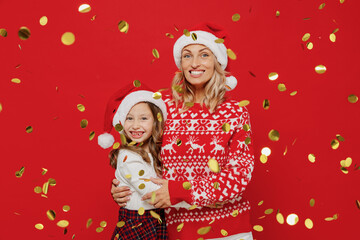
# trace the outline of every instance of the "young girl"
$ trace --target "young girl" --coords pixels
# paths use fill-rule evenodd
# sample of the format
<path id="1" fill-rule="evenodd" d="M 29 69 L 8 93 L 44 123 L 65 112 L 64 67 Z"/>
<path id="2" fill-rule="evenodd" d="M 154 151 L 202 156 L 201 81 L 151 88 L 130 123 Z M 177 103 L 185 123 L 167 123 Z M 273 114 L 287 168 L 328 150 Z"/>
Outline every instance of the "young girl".
<path id="1" fill-rule="evenodd" d="M 167 235 L 164 215 L 164 211 L 156 208 L 147 202 L 141 200 L 141 197 L 147 193 L 152 192 L 160 188 L 160 186 L 151 182 L 150 177 L 157 178 L 162 176 L 162 166 L 160 158 L 160 153 L 162 132 L 167 115 L 165 103 L 161 99 L 154 99 L 154 92 L 139 89 L 132 86 L 121 90 L 114 95 L 110 100 L 108 104 L 105 116 L 105 131 L 109 132 L 98 136 L 98 142 L 101 147 L 107 148 L 113 145 L 114 141 L 114 137 L 110 134 L 112 127 L 120 132 L 121 144 L 119 148 L 115 148 L 109 153 L 110 165 L 116 169 L 115 176 L 120 182 L 119 186 L 125 186 L 129 187 L 132 194 L 130 201 L 128 201 L 125 207 L 119 209 L 119 216 L 117 225 L 113 234 L 112 239 L 167 239 Z"/>

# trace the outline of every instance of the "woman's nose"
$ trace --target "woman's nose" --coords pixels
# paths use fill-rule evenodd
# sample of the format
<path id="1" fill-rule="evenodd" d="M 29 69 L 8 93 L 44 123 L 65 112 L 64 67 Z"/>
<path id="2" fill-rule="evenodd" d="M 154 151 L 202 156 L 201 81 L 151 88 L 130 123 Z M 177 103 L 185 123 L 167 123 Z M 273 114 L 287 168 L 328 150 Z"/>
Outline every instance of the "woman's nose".
<path id="1" fill-rule="evenodd" d="M 192 68 L 196 68 L 200 66 L 200 61 L 197 57 L 193 57 L 195 58 L 192 58 L 191 66 Z"/>

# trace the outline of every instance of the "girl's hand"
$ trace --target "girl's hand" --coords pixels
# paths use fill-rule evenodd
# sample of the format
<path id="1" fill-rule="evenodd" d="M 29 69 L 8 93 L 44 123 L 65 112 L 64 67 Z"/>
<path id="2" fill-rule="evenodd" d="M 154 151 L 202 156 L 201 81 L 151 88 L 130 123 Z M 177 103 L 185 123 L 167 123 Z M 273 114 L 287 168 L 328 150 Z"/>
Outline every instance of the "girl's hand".
<path id="1" fill-rule="evenodd" d="M 149 201 L 148 202 L 154 206 L 156 208 L 166 208 L 171 206 L 170 197 L 168 189 L 168 180 L 163 179 L 151 178 L 149 179 L 154 183 L 162 186 L 161 188 L 155 191 L 154 190 L 155 196 L 155 198 L 153 202 Z M 152 198 L 153 192 L 145 194 L 142 198 L 142 200 L 148 200 Z"/>
<path id="2" fill-rule="evenodd" d="M 116 203 L 121 207 L 127 206 L 126 205 L 127 201 L 131 200 L 130 199 L 131 192 L 129 187 L 124 186 L 120 187 L 117 187 L 120 182 L 116 179 L 113 179 L 112 183 L 111 192 L 113 198 Z"/>

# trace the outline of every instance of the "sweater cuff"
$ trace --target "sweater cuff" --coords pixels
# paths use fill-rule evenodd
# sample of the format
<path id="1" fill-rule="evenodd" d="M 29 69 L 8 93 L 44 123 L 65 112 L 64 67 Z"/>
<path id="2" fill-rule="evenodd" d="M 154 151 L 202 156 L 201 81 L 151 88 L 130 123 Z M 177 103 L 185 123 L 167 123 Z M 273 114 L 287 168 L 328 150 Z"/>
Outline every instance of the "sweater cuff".
<path id="1" fill-rule="evenodd" d="M 188 190 L 184 189 L 182 181 L 175 181 L 169 180 L 168 186 L 169 188 L 170 199 L 171 205 L 174 205 L 182 201 L 184 201 L 190 204 L 192 203 L 191 190 L 191 189 Z"/>

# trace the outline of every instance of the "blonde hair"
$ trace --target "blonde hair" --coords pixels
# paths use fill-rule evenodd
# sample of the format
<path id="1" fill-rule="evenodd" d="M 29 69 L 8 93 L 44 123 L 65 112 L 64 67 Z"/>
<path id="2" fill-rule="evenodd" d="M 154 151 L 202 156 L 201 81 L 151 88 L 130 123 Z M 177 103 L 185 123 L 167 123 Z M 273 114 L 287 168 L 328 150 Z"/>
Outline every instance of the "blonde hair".
<path id="1" fill-rule="evenodd" d="M 152 113 L 154 120 L 151 137 L 148 140 L 149 147 L 150 153 L 153 157 L 154 169 L 158 176 L 162 176 L 162 162 L 160 157 L 160 153 L 162 142 L 162 134 L 164 127 L 164 121 L 158 121 L 158 114 L 161 114 L 161 119 L 163 119 L 163 114 L 159 107 L 158 107 L 152 103 L 148 102 L 143 102 L 148 105 Z M 118 149 L 114 149 L 109 153 L 110 165 L 116 169 L 117 165 L 117 159 L 120 149 L 127 149 L 136 153 L 140 155 L 143 159 L 147 163 L 151 164 L 151 162 L 147 152 L 140 146 L 134 146 L 127 145 L 132 141 L 125 133 L 127 144 L 123 144 Z"/>
<path id="2" fill-rule="evenodd" d="M 214 112 L 219 105 L 225 100 L 226 86 L 226 74 L 229 74 L 224 70 L 223 70 L 217 60 L 213 60 L 215 61 L 215 70 L 213 75 L 211 79 L 205 84 L 204 88 L 205 92 L 205 96 L 201 103 L 205 105 L 210 112 Z M 173 100 L 177 107 L 181 107 L 180 112 L 186 112 L 190 107 L 185 103 L 193 103 L 195 98 L 195 90 L 193 86 L 185 79 L 184 74 L 182 69 L 179 69 L 182 71 L 176 72 L 172 82 L 172 90 Z M 182 104 L 182 106 L 178 105 Z"/>

